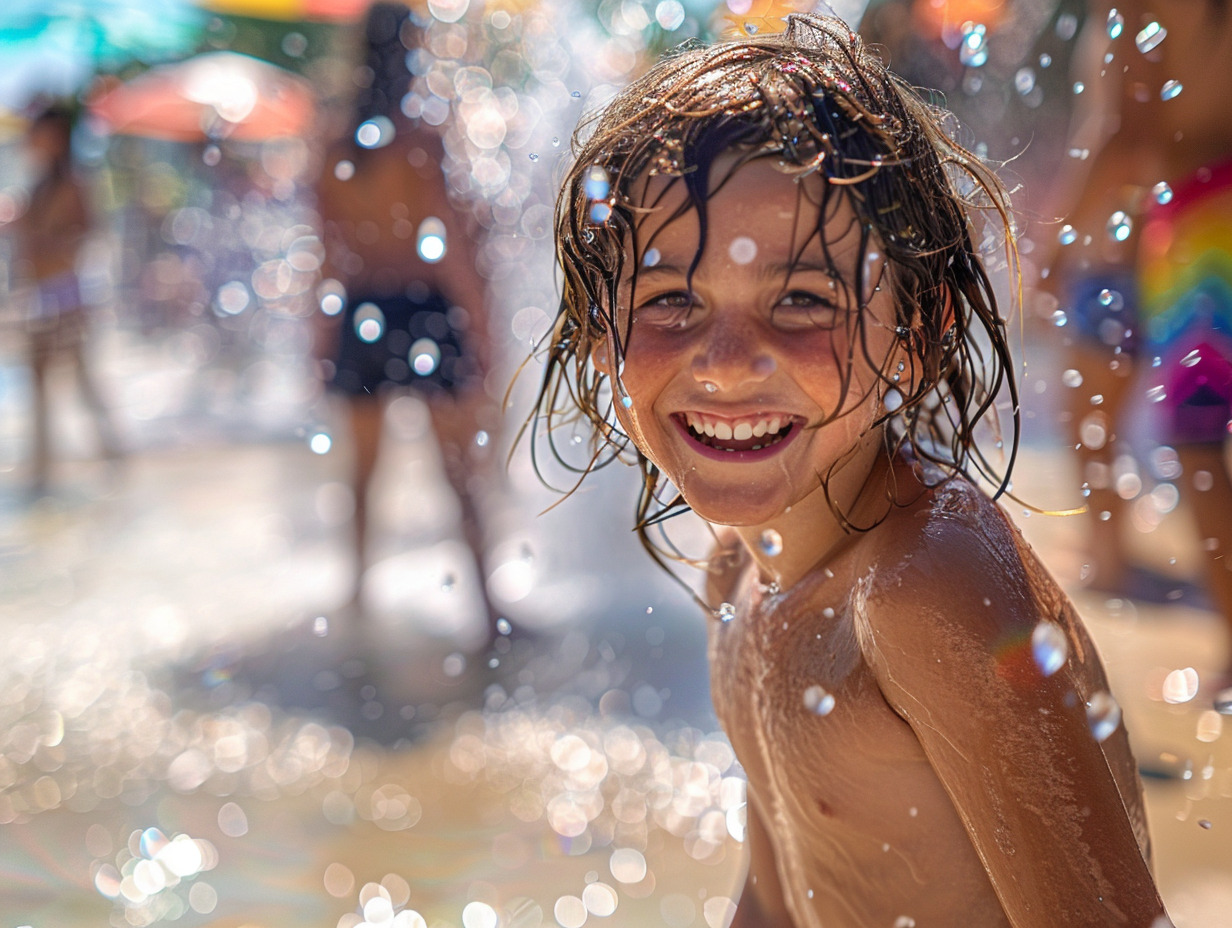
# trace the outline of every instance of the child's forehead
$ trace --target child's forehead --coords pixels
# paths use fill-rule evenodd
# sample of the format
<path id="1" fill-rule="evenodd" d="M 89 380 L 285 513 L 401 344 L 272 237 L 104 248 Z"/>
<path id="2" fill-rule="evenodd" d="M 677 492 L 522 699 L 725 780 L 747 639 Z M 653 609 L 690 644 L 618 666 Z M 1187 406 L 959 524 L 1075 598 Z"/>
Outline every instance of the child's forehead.
<path id="1" fill-rule="evenodd" d="M 694 202 L 682 176 L 657 174 L 640 177 L 629 186 L 629 201 L 635 208 L 638 245 L 642 252 L 651 247 L 694 250 L 700 240 L 703 210 L 707 242 L 725 249 L 736 239 L 750 239 L 759 246 L 796 252 L 802 248 L 827 246 L 828 250 L 842 250 L 859 240 L 858 221 L 846 195 L 839 189 L 826 189 L 828 181 L 817 172 L 801 176 L 768 156 L 741 163 L 735 155 L 721 155 L 713 164 L 703 208 Z M 826 221 L 820 220 L 823 207 Z"/>

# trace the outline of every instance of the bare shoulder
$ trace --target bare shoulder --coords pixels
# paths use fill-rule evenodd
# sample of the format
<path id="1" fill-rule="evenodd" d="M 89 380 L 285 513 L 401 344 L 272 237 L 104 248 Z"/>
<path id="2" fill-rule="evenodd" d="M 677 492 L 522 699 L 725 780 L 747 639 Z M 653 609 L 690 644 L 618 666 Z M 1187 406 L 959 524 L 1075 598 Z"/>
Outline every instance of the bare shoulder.
<path id="1" fill-rule="evenodd" d="M 895 511 L 875 532 L 881 534 L 866 547 L 864 579 L 859 592 L 866 619 L 872 620 L 884 633 L 926 636 L 944 630 L 975 644 L 995 647 L 1031 631 L 1042 614 L 1051 616 L 1067 611 L 1068 601 L 1002 509 L 981 490 L 965 479 L 955 478 L 929 490 L 909 506 Z"/>

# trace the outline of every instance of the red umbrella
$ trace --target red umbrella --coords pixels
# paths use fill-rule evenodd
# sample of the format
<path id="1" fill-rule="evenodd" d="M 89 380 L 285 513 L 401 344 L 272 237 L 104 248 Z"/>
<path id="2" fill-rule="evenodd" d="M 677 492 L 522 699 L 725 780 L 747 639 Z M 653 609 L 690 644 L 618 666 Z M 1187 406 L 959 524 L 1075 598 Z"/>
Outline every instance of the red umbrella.
<path id="1" fill-rule="evenodd" d="M 128 82 L 104 91 L 90 103 L 90 110 L 108 132 L 175 141 L 199 141 L 205 139 L 225 139 L 253 141 L 304 134 L 310 126 L 315 109 L 315 95 L 311 83 L 261 59 L 228 51 L 206 53 L 179 63 L 155 67 Z"/>

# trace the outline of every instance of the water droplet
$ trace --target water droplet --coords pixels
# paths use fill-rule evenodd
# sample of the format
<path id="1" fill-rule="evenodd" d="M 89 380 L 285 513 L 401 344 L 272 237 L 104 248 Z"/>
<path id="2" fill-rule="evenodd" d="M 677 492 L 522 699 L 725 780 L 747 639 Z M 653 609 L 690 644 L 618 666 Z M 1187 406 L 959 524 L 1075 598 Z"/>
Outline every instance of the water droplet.
<path id="1" fill-rule="evenodd" d="M 719 390 L 715 383 L 709 381 L 703 382 L 703 389 L 708 393 L 715 393 Z"/>
<path id="2" fill-rule="evenodd" d="M 351 161 L 343 159 L 337 162 L 334 168 L 334 175 L 339 180 L 345 181 L 350 179 L 354 176 L 355 170 L 355 165 Z"/>
<path id="3" fill-rule="evenodd" d="M 597 224 L 602 224 L 607 222 L 611 215 L 612 211 L 611 205 L 605 202 L 596 202 L 592 204 L 589 215 L 591 221 Z"/>
<path id="4" fill-rule="evenodd" d="M 645 252 L 642 262 L 643 266 L 652 267 L 658 264 L 661 259 L 661 255 L 658 249 L 652 247 Z"/>
<path id="5" fill-rule="evenodd" d="M 594 164 L 587 169 L 583 183 L 585 194 L 589 199 L 598 200 L 606 199 L 610 192 L 610 180 L 608 172 L 602 165 Z"/>
<path id="6" fill-rule="evenodd" d="M 835 708 L 835 698 L 819 685 L 812 685 L 805 689 L 803 696 L 803 703 L 808 710 L 820 716 L 828 715 Z"/>
<path id="7" fill-rule="evenodd" d="M 327 637 L 329 629 L 329 623 L 327 617 L 323 616 L 319 616 L 314 619 L 313 626 L 313 634 L 317 637 Z"/>
<path id="8" fill-rule="evenodd" d="M 1095 693 L 1087 702 L 1086 709 L 1088 724 L 1093 735 L 1097 741 L 1101 742 L 1107 739 L 1116 729 L 1120 723 L 1121 717 L 1121 709 L 1113 697 L 1106 690 Z"/>
<path id="9" fill-rule="evenodd" d="M 751 35 L 755 35 L 759 32 L 759 27 L 756 23 L 750 22 L 744 23 L 744 28 L 747 34 Z"/>
<path id="10" fill-rule="evenodd" d="M 538 161 L 540 157 L 538 153 L 533 153 L 533 152 L 528 155 L 530 161 L 534 162 Z"/>
<path id="11" fill-rule="evenodd" d="M 1209 830 L 1213 827 L 1211 821 L 1206 819 L 1199 819 L 1197 823 L 1200 827 L 1204 829 Z"/>
<path id="12" fill-rule="evenodd" d="M 1111 306 L 1116 296 L 1113 291 L 1106 289 L 1101 290 L 1098 296 L 1098 300 L 1101 305 L 1105 307 Z"/>
<path id="13" fill-rule="evenodd" d="M 577 90 L 571 91 L 571 97 L 576 99 L 582 96 L 581 92 Z"/>
<path id="14" fill-rule="evenodd" d="M 447 573 L 442 580 L 441 586 L 441 590 L 446 593 L 450 592 L 455 588 L 457 580 L 456 576 L 452 573 Z"/>
<path id="15" fill-rule="evenodd" d="M 717 616 L 721 622 L 728 623 L 735 617 L 735 607 L 731 603 L 725 602 L 720 605 L 717 611 Z"/>
<path id="16" fill-rule="evenodd" d="M 507 618 L 501 617 L 496 621 L 496 628 L 499 634 L 503 636 L 507 636 L 511 634 L 512 630 L 512 626 Z"/>
<path id="17" fill-rule="evenodd" d="M 736 264 L 747 265 L 755 259 L 759 248 L 754 240 L 746 236 L 737 236 L 731 241 L 728 251 L 730 257 Z"/>
<path id="18" fill-rule="evenodd" d="M 1107 225 L 1107 231 L 1110 237 L 1117 241 L 1122 242 L 1127 240 L 1132 232 L 1132 220 L 1125 212 L 1118 210 L 1113 213 L 1109 218 Z"/>
<path id="19" fill-rule="evenodd" d="M 1085 84 L 1080 81 L 1073 83 L 1073 93 L 1076 95 L 1082 94 L 1085 89 Z"/>
<path id="20" fill-rule="evenodd" d="M 1158 46 L 1167 36 L 1167 30 L 1158 22 L 1152 21 L 1139 31 L 1135 39 L 1135 43 L 1139 50 L 1144 54 L 1149 52 Z"/>
<path id="21" fill-rule="evenodd" d="M 221 161 L 221 150 L 217 145 L 211 144 L 203 148 L 202 157 L 202 161 L 208 166 L 215 166 Z"/>
<path id="22" fill-rule="evenodd" d="M 775 557 L 781 554 L 783 548 L 782 537 L 775 529 L 766 529 L 761 534 L 759 543 L 762 551 L 768 556 Z"/>
<path id="23" fill-rule="evenodd" d="M 1062 373 L 1061 378 L 1063 384 L 1068 387 L 1075 388 L 1079 386 L 1083 383 L 1083 376 L 1077 369 L 1067 369 Z"/>
<path id="24" fill-rule="evenodd" d="M 1019 69 L 1015 76 L 1014 82 L 1017 92 L 1021 95 L 1025 96 L 1031 92 L 1036 86 L 1036 78 L 1034 70 L 1029 67 L 1024 67 Z"/>
<path id="25" fill-rule="evenodd" d="M 1166 388 L 1162 385 L 1156 385 L 1147 390 L 1146 396 L 1149 401 L 1156 403 L 1161 402 L 1167 397 Z"/>
<path id="26" fill-rule="evenodd" d="M 428 338 L 421 338 L 412 344 L 409 354 L 409 362 L 412 369 L 417 375 L 426 377 L 432 374 L 437 368 L 441 360 L 441 354 L 440 349 L 436 342 Z"/>
<path id="27" fill-rule="evenodd" d="M 1113 8 L 1109 12 L 1107 19 L 1107 33 L 1110 39 L 1116 39 L 1122 34 L 1124 26 L 1124 17 L 1117 9 Z"/>
<path id="28" fill-rule="evenodd" d="M 1179 363 L 1185 367 L 1193 367 L 1201 362 L 1201 358 L 1200 349 L 1194 349 L 1184 356 Z"/>
<path id="29" fill-rule="evenodd" d="M 1049 68 L 1052 62 L 1052 56 L 1046 53 L 1042 53 L 1038 58 L 1040 68 Z"/>
<path id="30" fill-rule="evenodd" d="M 1058 243 L 1064 246 L 1072 244 L 1077 238 L 1077 232 L 1071 224 L 1063 225 L 1058 234 Z"/>
<path id="31" fill-rule="evenodd" d="M 1170 704 L 1181 704 L 1191 701 L 1196 697 L 1199 687 L 1199 676 L 1196 670 L 1190 666 L 1186 668 L 1174 670 L 1167 674 L 1164 680 L 1162 688 L 1162 696 L 1164 701 Z"/>
<path id="32" fill-rule="evenodd" d="M 1172 201 L 1173 195 L 1172 189 L 1168 183 L 1162 181 L 1152 186 L 1152 196 L 1157 204 L 1164 205 Z"/>
<path id="33" fill-rule="evenodd" d="M 420 223 L 417 232 L 417 253 L 422 260 L 428 263 L 437 263 L 443 258 L 447 251 L 446 228 L 442 220 L 433 216 L 428 216 Z"/>
<path id="34" fill-rule="evenodd" d="M 960 48 L 960 62 L 964 65 L 975 68 L 980 67 L 987 62 L 988 54 L 986 43 L 986 27 L 981 24 L 973 24 L 969 30 L 964 34 Z"/>
<path id="35" fill-rule="evenodd" d="M 551 142 L 554 147 L 558 147 L 560 144 L 560 137 L 554 136 L 551 141 Z"/>
<path id="36" fill-rule="evenodd" d="M 1165 101 L 1173 99 L 1181 93 L 1183 89 L 1182 82 L 1175 80 L 1168 80 L 1163 85 L 1160 92 L 1160 99 Z"/>
<path id="37" fill-rule="evenodd" d="M 312 435 L 309 441 L 309 446 L 313 453 L 320 455 L 324 455 L 330 451 L 332 447 L 332 438 L 328 433 L 322 432 L 317 432 Z"/>
<path id="38" fill-rule="evenodd" d="M 886 391 L 883 400 L 883 405 L 888 412 L 894 412 L 903 406 L 903 398 L 901 393 L 897 389 L 891 388 Z"/>
<path id="39" fill-rule="evenodd" d="M 1032 634 L 1032 652 L 1036 665 L 1044 676 L 1051 676 L 1064 666 L 1068 655 L 1068 645 L 1064 630 L 1054 622 L 1043 620 L 1037 624 Z"/>
<path id="40" fill-rule="evenodd" d="M 1051 316 L 1051 320 L 1056 327 L 1064 327 L 1068 322 L 1068 315 L 1062 310 L 1058 309 L 1053 312 Z"/>
<path id="41" fill-rule="evenodd" d="M 633 405 L 633 401 L 631 397 L 627 395 L 622 396 L 620 401 L 622 406 L 627 409 L 631 408 Z"/>

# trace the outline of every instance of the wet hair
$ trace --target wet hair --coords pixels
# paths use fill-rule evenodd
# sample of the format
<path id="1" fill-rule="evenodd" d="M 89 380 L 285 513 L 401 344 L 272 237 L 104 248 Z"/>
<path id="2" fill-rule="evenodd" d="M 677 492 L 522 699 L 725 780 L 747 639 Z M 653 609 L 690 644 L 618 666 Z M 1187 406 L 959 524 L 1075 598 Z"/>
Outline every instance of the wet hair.
<path id="1" fill-rule="evenodd" d="M 639 240 L 641 219 L 664 198 L 639 180 L 657 174 L 685 194 L 678 214 L 695 211 L 700 235 L 689 276 L 700 262 L 707 240 L 706 200 L 744 163 L 767 157 L 788 175 L 822 175 L 820 217 L 815 230 L 837 288 L 847 301 L 845 356 L 837 358 L 843 398 L 830 418 L 845 414 L 857 385 L 851 373 L 858 354 L 878 376 L 870 391 L 897 391 L 902 403 L 879 416 L 888 454 L 908 447 L 918 459 L 934 462 L 937 483 L 958 473 L 991 479 L 998 493 L 1005 491 L 1018 443 L 1018 403 L 1005 324 L 977 246 L 972 216 L 977 209 L 992 218 L 990 242 L 1004 244 L 1009 265 L 1016 270 L 1008 197 L 992 169 L 956 141 L 952 116 L 924 101 L 839 19 L 800 14 L 788 16 L 785 33 L 726 40 L 709 46 L 692 41 L 670 52 L 574 133 L 575 160 L 563 183 L 556 210 L 556 248 L 564 282 L 559 311 L 546 348 L 546 367 L 531 424 L 531 449 L 539 468 L 538 442 L 547 441 L 552 457 L 582 474 L 630 453 L 644 477 L 634 525 L 647 549 L 662 565 L 664 552 L 646 534 L 652 525 L 688 508 L 686 502 L 622 429 L 612 406 L 622 388 L 590 363 L 592 349 L 610 338 L 617 372 L 629 337 L 630 313 L 621 313 L 618 296 L 624 277 L 636 288 L 637 271 L 652 243 Z M 1005 465 L 999 470 L 979 451 L 974 431 L 1004 386 L 1010 392 L 1013 426 Z M 877 284 L 892 291 L 896 347 L 883 358 L 872 358 L 864 326 L 876 323 L 866 306 Z M 860 250 L 853 267 L 840 268 L 831 256 L 824 230 L 843 201 L 850 206 Z M 580 415 L 597 436 L 588 461 L 571 465 L 566 449 Z M 711 175 L 719 156 L 735 155 L 735 165 L 718 180 Z M 879 281 L 865 278 L 878 251 L 886 261 Z M 849 531 L 872 527 L 853 525 L 831 497 L 831 507 Z"/>

